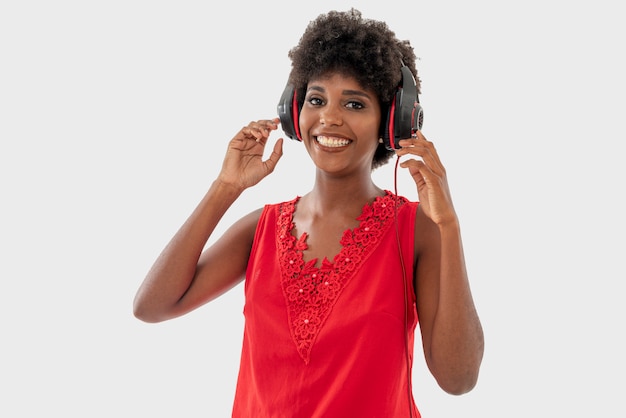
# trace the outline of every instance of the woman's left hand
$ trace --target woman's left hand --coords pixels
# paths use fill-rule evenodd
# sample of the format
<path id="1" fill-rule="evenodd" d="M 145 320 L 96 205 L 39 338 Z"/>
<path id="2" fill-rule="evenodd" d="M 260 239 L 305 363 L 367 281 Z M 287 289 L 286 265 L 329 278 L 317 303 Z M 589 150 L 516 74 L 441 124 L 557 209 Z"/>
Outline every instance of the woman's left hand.
<path id="1" fill-rule="evenodd" d="M 428 141 L 419 130 L 416 137 L 399 141 L 400 149 L 395 150 L 398 156 L 414 155 L 420 157 L 421 160 L 410 158 L 400 163 L 401 167 L 408 169 L 417 186 L 420 205 L 425 214 L 436 224 L 441 225 L 457 221 L 447 180 L 446 171 L 432 142 Z"/>

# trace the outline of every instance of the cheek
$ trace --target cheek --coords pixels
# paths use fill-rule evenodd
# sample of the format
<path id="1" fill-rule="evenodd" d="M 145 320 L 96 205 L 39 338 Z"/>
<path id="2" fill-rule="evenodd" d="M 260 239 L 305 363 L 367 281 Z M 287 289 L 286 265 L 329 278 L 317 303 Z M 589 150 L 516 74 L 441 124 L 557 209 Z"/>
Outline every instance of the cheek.
<path id="1" fill-rule="evenodd" d="M 380 118 L 378 117 L 370 117 L 360 124 L 360 135 L 364 138 L 370 139 L 378 145 L 378 140 L 381 135 L 381 131 Z"/>
<path id="2" fill-rule="evenodd" d="M 302 133 L 306 132 L 312 125 L 315 119 L 314 112 L 309 108 L 303 107 L 300 112 L 299 116 L 298 121 L 299 126 Z"/>

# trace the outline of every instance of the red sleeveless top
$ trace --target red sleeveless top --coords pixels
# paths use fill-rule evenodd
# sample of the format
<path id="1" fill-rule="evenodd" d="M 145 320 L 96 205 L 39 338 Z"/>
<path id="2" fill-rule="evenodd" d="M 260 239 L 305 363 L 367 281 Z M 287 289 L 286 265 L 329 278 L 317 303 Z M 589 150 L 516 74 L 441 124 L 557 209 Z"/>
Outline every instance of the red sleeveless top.
<path id="1" fill-rule="evenodd" d="M 387 191 L 385 195 L 364 207 L 357 228 L 345 231 L 341 240 L 342 248 L 332 261 L 324 259 L 320 268 L 315 267 L 315 260 L 304 262 L 302 251 L 307 248 L 305 232 L 298 240 L 292 233 L 294 212 L 299 198 L 284 203 L 265 206 L 258 223 L 245 280 L 244 333 L 240 366 L 232 416 L 236 418 L 379 418 L 420 417 L 411 392 L 411 373 L 415 330 L 417 322 L 413 284 L 414 225 L 417 202 L 410 202 Z"/>

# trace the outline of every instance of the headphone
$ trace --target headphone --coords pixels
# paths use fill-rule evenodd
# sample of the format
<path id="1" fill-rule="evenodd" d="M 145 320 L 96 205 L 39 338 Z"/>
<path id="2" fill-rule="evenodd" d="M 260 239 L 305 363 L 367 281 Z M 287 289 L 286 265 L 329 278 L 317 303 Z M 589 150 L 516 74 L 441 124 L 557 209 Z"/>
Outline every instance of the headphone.
<path id="1" fill-rule="evenodd" d="M 423 110 L 419 102 L 416 80 L 410 70 L 403 64 L 401 68 L 402 75 L 401 80 L 393 97 L 383 108 L 383 116 L 381 120 L 380 135 L 386 148 L 391 151 L 400 148 L 396 141 L 412 137 L 417 130 L 421 130 L 423 123 Z M 287 84 L 281 96 L 277 109 L 283 131 L 290 138 L 298 141 L 302 141 L 299 125 L 299 116 L 305 99 L 297 97 L 297 92 L 293 85 Z"/>

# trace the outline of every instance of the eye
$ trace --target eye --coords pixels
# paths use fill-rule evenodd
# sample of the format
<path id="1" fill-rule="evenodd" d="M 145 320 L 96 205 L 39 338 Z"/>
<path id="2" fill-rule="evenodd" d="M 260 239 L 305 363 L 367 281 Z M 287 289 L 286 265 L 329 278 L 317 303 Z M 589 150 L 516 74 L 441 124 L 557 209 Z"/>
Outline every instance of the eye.
<path id="1" fill-rule="evenodd" d="M 307 102 L 312 105 L 315 106 L 320 106 L 324 104 L 324 101 L 320 98 L 313 96 L 308 98 L 307 97 Z"/>
<path id="2" fill-rule="evenodd" d="M 356 110 L 362 109 L 364 108 L 364 104 L 358 101 L 349 101 L 346 105 L 348 108 Z"/>

